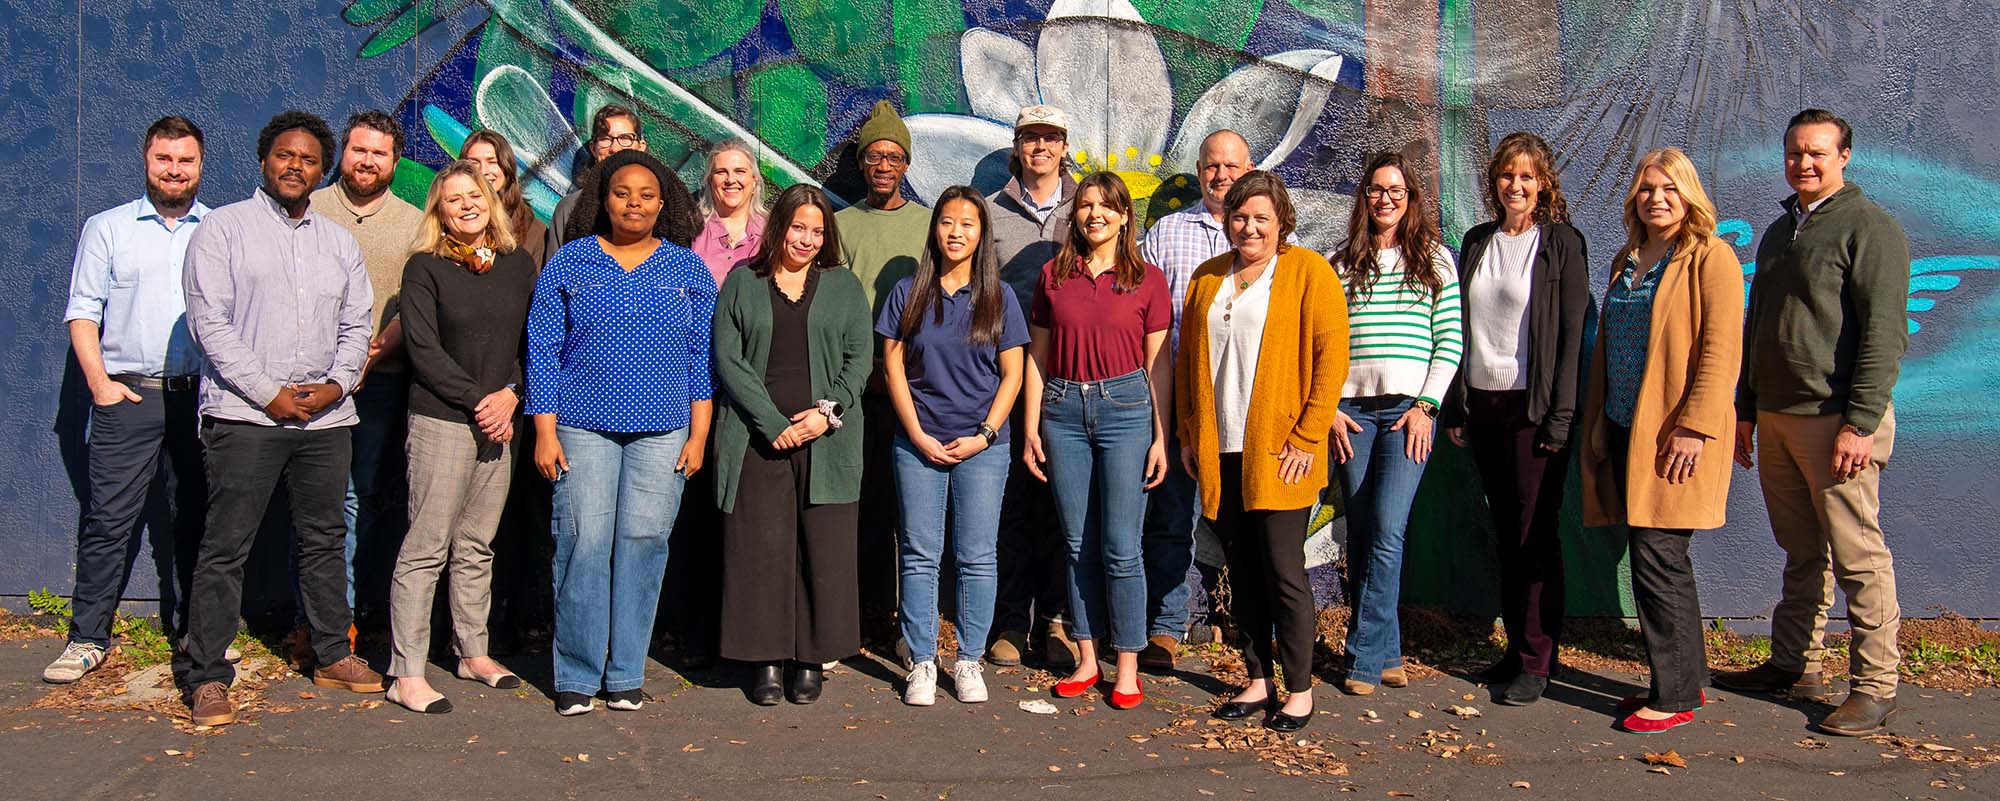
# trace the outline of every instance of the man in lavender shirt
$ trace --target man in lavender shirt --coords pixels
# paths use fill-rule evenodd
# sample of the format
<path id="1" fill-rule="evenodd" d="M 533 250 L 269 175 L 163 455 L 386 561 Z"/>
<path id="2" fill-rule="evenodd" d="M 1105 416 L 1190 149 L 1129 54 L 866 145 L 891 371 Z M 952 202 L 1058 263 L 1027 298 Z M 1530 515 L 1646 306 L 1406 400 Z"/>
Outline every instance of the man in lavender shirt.
<path id="1" fill-rule="evenodd" d="M 211 501 L 190 595 L 189 631 L 174 659 L 176 672 L 192 690 L 188 700 L 195 725 L 232 724 L 237 716 L 227 690 L 235 672 L 224 656 L 236 631 L 246 559 L 275 487 L 282 478 L 290 497 L 302 600 L 317 655 L 314 684 L 360 692 L 382 692 L 382 677 L 351 652 L 346 635 L 352 616 L 346 601 L 343 503 L 351 457 L 351 428 L 359 419 L 347 394 L 360 378 L 371 334 L 372 291 L 357 242 L 349 232 L 310 209 L 309 192 L 321 179 L 333 151 L 333 136 L 322 119 L 302 112 L 285 112 L 270 120 L 258 137 L 262 185 L 250 198 L 212 211 L 189 244 L 183 272 L 188 328 L 205 355 L 199 407 Z"/>

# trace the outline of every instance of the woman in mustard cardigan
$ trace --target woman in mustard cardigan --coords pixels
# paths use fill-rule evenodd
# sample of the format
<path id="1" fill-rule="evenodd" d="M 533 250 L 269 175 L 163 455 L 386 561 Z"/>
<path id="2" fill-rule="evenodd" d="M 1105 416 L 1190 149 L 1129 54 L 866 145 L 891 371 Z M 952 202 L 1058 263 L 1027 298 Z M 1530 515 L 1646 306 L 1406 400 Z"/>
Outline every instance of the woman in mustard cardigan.
<path id="1" fill-rule="evenodd" d="M 1667 147 L 1642 156 L 1625 199 L 1624 218 L 1629 240 L 1614 260 L 1581 413 L 1584 522 L 1586 526 L 1628 525 L 1632 586 L 1651 674 L 1650 691 L 1624 700 L 1620 728 L 1643 735 L 1688 724 L 1704 701 L 1701 687 L 1707 677 L 1698 593 L 1688 551 L 1693 531 L 1722 526 L 1729 487 L 1744 305 L 1742 269 L 1731 248 L 1715 236 L 1716 213 L 1686 155 Z"/>
<path id="2" fill-rule="evenodd" d="M 1252 171 L 1237 180 L 1225 199 L 1223 222 L 1234 249 L 1201 265 L 1188 286 L 1175 378 L 1182 465 L 1199 483 L 1203 516 L 1225 544 L 1235 613 L 1248 642 L 1243 649 L 1249 686 L 1213 711 L 1219 719 L 1241 719 L 1268 709 L 1265 727 L 1284 732 L 1296 731 L 1310 722 L 1315 609 L 1305 572 L 1303 548 L 1310 508 L 1327 483 L 1328 439 L 1347 369 L 1348 339 L 1345 297 L 1333 268 L 1318 253 L 1285 243 L 1297 225 L 1294 209 L 1281 180 L 1267 171 Z M 1276 654 L 1289 696 L 1280 707 L 1272 683 L 1274 622 L 1277 635 Z"/>

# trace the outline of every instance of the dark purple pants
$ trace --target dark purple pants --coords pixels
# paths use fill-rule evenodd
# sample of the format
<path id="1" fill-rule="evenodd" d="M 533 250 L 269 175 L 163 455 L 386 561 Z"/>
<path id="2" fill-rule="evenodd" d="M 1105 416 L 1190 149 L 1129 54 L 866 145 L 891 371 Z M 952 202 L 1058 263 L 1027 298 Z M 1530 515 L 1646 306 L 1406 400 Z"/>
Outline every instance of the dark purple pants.
<path id="1" fill-rule="evenodd" d="M 1501 573 L 1501 604 L 1509 657 L 1518 657 L 1523 673 L 1546 676 L 1554 669 L 1564 615 L 1564 571 L 1559 526 L 1570 457 L 1569 450 L 1551 453 L 1536 445 L 1536 424 L 1527 418 L 1527 391 L 1489 391 L 1467 388 L 1467 440 L 1480 473 L 1494 522 Z"/>

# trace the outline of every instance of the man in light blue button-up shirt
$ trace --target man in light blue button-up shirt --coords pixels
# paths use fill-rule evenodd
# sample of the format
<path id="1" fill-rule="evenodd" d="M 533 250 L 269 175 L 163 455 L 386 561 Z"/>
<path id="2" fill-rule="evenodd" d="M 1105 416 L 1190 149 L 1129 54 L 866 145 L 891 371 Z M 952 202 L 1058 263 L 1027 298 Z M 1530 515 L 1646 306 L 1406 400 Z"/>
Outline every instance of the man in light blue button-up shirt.
<path id="1" fill-rule="evenodd" d="M 197 200 L 204 148 L 200 129 L 181 117 L 166 117 L 151 125 L 141 142 L 147 189 L 143 197 L 91 216 L 79 235 L 65 319 L 77 361 L 93 400 L 87 434 L 89 492 L 78 537 L 70 644 L 44 672 L 44 680 L 60 683 L 75 680 L 102 663 L 110 641 L 110 626 L 128 577 L 147 496 L 162 460 L 170 465 L 175 481 L 175 530 L 155 541 L 175 543 L 170 554 L 155 554 L 163 565 L 161 617 L 170 631 L 184 631 L 187 580 L 201 533 L 206 493 L 195 406 L 201 355 L 186 331 L 181 286 L 183 257 L 193 234 L 210 210 Z"/>

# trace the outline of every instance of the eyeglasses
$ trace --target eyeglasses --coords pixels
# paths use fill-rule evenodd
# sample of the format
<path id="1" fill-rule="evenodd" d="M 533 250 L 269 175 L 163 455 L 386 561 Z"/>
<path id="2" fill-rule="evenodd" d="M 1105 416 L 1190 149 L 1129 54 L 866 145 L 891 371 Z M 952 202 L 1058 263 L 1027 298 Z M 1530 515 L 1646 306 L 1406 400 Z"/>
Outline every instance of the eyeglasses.
<path id="1" fill-rule="evenodd" d="M 1058 131 L 1042 131 L 1040 132 L 1024 132 L 1016 134 L 1016 142 L 1022 144 L 1058 144 L 1066 141 L 1066 134 Z"/>
<path id="2" fill-rule="evenodd" d="M 1404 201 L 1408 195 L 1407 188 L 1399 186 L 1393 187 L 1370 186 L 1364 188 L 1364 196 L 1369 200 L 1378 200 L 1385 196 L 1396 201 Z"/>
<path id="3" fill-rule="evenodd" d="M 594 143 L 603 146 L 615 146 L 623 148 L 630 148 L 635 146 L 641 141 L 641 137 L 635 133 L 599 136 Z"/>
<path id="4" fill-rule="evenodd" d="M 861 161 L 868 166 L 876 166 L 886 163 L 892 166 L 904 166 L 908 161 L 908 157 L 899 153 L 865 152 L 861 155 Z"/>

